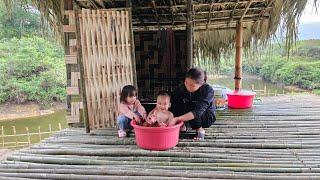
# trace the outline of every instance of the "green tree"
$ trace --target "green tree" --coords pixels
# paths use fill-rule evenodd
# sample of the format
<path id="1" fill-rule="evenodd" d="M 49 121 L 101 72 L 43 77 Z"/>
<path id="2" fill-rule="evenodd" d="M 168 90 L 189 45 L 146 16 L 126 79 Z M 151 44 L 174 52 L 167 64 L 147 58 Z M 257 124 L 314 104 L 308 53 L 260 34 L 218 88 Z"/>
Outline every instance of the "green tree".
<path id="1" fill-rule="evenodd" d="M 41 31 L 40 30 L 40 15 L 38 11 L 33 7 L 32 6 L 28 6 L 19 1 L 14 1 L 14 5 L 12 9 L 12 11 L 8 12 L 9 11 L 5 10 L 4 6 L 1 2 L 0 5 L 0 39 L 6 38 L 9 39 L 15 37 L 20 38 L 24 36 L 27 36 L 40 35 Z"/>

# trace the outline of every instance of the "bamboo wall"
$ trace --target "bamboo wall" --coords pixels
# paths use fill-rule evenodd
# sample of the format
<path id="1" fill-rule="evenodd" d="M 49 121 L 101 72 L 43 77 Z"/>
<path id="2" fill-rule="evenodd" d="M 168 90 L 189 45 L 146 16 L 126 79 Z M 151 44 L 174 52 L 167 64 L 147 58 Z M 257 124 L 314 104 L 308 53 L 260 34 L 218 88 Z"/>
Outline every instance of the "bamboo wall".
<path id="1" fill-rule="evenodd" d="M 139 98 L 143 101 L 150 101 L 155 100 L 157 95 L 159 91 L 167 91 L 171 92 L 178 84 L 182 82 L 184 75 L 186 71 L 186 41 L 187 37 L 186 31 L 173 31 L 169 29 L 165 30 L 162 29 L 158 31 L 142 32 L 138 32 L 134 33 L 135 52 L 137 76 L 138 85 L 139 93 Z"/>
<path id="2" fill-rule="evenodd" d="M 123 86 L 129 84 L 133 84 L 133 73 L 132 63 L 133 59 L 132 54 L 132 48 L 130 20 L 129 12 L 126 10 L 94 10 L 82 9 L 80 16 L 80 25 L 81 39 L 82 55 L 84 71 L 84 80 L 87 99 L 88 115 L 90 129 L 95 129 L 107 127 L 114 127 L 116 124 L 116 117 L 118 113 L 118 106 L 120 98 L 120 91 Z"/>
<path id="3" fill-rule="evenodd" d="M 67 95 L 67 116 L 66 118 L 68 123 L 74 125 L 81 123 L 80 115 L 83 108 L 83 104 L 82 100 L 80 96 L 81 92 L 80 83 L 80 75 L 78 53 L 77 43 L 76 23 L 75 12 L 73 6 L 72 0 L 65 0 L 61 7 L 64 11 L 63 16 L 63 25 L 65 53 L 65 59 L 67 74 L 67 85 L 66 89 Z"/>

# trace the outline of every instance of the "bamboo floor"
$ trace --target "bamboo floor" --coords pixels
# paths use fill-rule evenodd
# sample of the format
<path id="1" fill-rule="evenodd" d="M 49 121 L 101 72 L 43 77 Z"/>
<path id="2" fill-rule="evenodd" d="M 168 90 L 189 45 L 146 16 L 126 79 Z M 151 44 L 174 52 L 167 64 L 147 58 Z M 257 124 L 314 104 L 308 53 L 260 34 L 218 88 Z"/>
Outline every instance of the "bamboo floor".
<path id="1" fill-rule="evenodd" d="M 0 179 L 135 179 L 257 179 L 320 179 L 320 97 L 308 94 L 299 95 L 285 95 L 273 97 L 265 97 L 251 109 L 241 110 L 228 110 L 217 113 L 217 120 L 211 128 L 206 129 L 206 139 L 202 141 L 196 141 L 189 139 L 181 139 L 176 147 L 167 151 L 151 151 L 139 149 L 135 144 L 134 137 L 119 139 L 114 128 L 98 130 L 90 134 L 86 134 L 84 129 L 76 128 L 69 128 L 57 133 L 38 144 L 31 147 L 16 151 L 5 160 L 0 163 Z"/>

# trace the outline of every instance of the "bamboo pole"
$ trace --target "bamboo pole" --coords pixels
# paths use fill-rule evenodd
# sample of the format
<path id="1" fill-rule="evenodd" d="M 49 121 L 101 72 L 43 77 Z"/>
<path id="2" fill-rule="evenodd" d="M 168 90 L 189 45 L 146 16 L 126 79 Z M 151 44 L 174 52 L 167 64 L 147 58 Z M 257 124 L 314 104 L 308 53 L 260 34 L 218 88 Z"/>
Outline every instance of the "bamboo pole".
<path id="1" fill-rule="evenodd" d="M 15 138 L 15 147 L 18 147 L 18 142 L 16 134 L 16 130 L 15 126 L 12 126 L 13 130 L 13 134 Z"/>
<path id="2" fill-rule="evenodd" d="M 5 127 L 1 126 L 1 136 L 2 142 L 2 146 L 3 148 L 5 143 L 4 136 L 4 128 Z"/>
<path id="3" fill-rule="evenodd" d="M 86 130 L 87 133 L 91 132 L 90 131 L 89 122 L 88 113 L 87 98 L 86 89 L 85 87 L 89 84 L 86 84 L 84 76 L 85 75 L 84 71 L 84 67 L 82 55 L 81 36 L 80 28 L 80 24 L 79 13 L 80 13 L 79 6 L 73 0 L 73 4 L 75 16 L 76 35 L 77 45 L 77 57 L 80 74 L 80 90 L 82 99 L 83 107 L 83 117 L 84 123 Z"/>
<path id="4" fill-rule="evenodd" d="M 42 127 L 38 126 L 38 130 L 39 142 L 41 142 L 42 138 L 41 132 L 41 128 Z"/>
<path id="5" fill-rule="evenodd" d="M 28 141 L 28 142 L 29 147 L 31 145 L 31 141 L 29 132 L 29 128 L 27 126 L 26 128 L 27 135 Z"/>
<path id="6" fill-rule="evenodd" d="M 240 21 L 237 25 L 236 30 L 236 50 L 235 67 L 235 78 L 234 76 L 235 82 L 235 90 L 238 91 L 241 89 L 241 85 L 242 71 L 242 64 L 241 60 L 242 56 L 243 36 L 243 29 L 242 24 Z"/>
<path id="7" fill-rule="evenodd" d="M 193 4 L 193 0 L 188 0 L 187 3 L 187 23 L 186 27 L 187 35 L 187 68 L 191 68 L 192 67 L 194 62 L 193 61 L 193 43 L 194 39 L 193 32 L 193 19 L 192 14 Z"/>

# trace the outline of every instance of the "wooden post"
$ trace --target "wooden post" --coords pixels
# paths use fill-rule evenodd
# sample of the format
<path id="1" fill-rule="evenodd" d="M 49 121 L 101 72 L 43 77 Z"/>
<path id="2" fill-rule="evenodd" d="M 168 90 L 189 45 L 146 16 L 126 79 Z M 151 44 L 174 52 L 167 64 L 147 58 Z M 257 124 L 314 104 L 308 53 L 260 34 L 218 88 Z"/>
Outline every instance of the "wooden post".
<path id="1" fill-rule="evenodd" d="M 39 140 L 40 142 L 42 140 L 41 133 L 41 128 L 42 127 L 38 126 L 38 130 Z"/>
<path id="2" fill-rule="evenodd" d="M 254 91 L 254 84 L 252 84 L 251 87 L 252 91 Z"/>
<path id="3" fill-rule="evenodd" d="M 62 130 L 61 125 L 61 123 L 58 124 L 59 128 L 59 132 L 60 131 Z"/>
<path id="4" fill-rule="evenodd" d="M 29 147 L 31 144 L 31 140 L 29 130 L 27 126 L 26 129 L 27 134 L 28 142 Z"/>
<path id="5" fill-rule="evenodd" d="M 75 14 L 75 22 L 76 30 L 77 48 L 77 56 L 80 73 L 80 82 L 81 94 L 83 105 L 83 115 L 84 123 L 86 130 L 87 133 L 91 132 L 90 131 L 88 115 L 87 98 L 86 94 L 86 90 L 85 88 L 86 86 L 84 78 L 84 69 L 82 56 L 81 37 L 80 26 L 79 15 L 78 15 L 80 10 L 79 9 L 78 5 L 73 1 L 74 10 Z M 60 127 L 61 129 L 61 124 Z"/>
<path id="6" fill-rule="evenodd" d="M 242 69 L 242 61 L 241 63 L 242 54 L 243 36 L 243 29 L 242 24 L 240 21 L 237 25 L 236 30 L 236 49 L 235 66 L 235 78 L 234 76 L 235 82 L 235 91 L 239 91 L 241 88 Z"/>
<path id="7" fill-rule="evenodd" d="M 15 147 L 18 147 L 17 138 L 16 134 L 16 130 L 15 126 L 12 126 L 13 130 L 13 134 L 15 138 Z"/>
<path id="8" fill-rule="evenodd" d="M 132 65 L 133 81 L 133 85 L 137 88 L 138 88 L 137 79 L 136 65 L 135 54 L 135 48 L 134 37 L 132 25 L 132 1 L 130 0 L 126 0 L 126 6 L 129 10 L 129 27 L 130 31 L 129 40 L 131 47 L 131 53 L 132 61 L 131 59 Z"/>
<path id="9" fill-rule="evenodd" d="M 267 93 L 267 89 L 265 85 L 264 87 L 264 94 L 266 97 Z"/>
<path id="10" fill-rule="evenodd" d="M 5 127 L 1 126 L 1 130 L 2 144 L 3 149 L 5 144 L 4 135 L 4 128 Z"/>
<path id="11" fill-rule="evenodd" d="M 192 5 L 193 1 L 192 0 L 188 0 L 187 3 L 187 23 L 186 27 L 187 35 L 187 68 L 191 68 L 193 65 L 193 28 L 192 11 Z"/>

